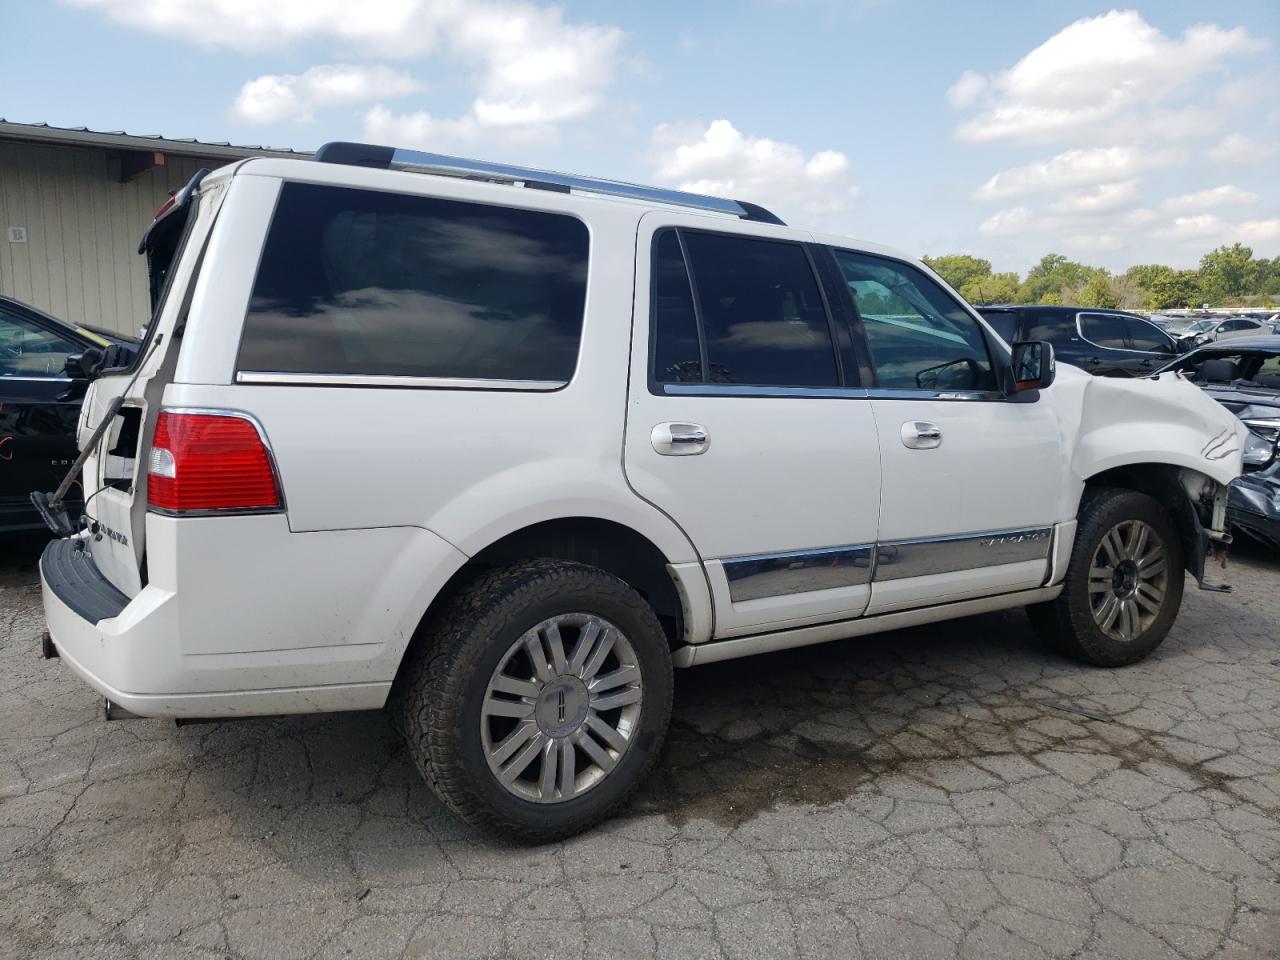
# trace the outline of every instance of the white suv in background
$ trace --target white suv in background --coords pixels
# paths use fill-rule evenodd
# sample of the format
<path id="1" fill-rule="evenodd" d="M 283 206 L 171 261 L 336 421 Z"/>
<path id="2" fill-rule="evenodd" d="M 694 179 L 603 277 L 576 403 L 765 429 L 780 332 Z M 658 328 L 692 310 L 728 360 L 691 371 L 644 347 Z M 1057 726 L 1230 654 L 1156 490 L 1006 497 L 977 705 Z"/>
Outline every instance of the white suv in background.
<path id="1" fill-rule="evenodd" d="M 1025 605 L 1039 633 L 1068 654 L 1102 666 L 1134 662 L 1160 644 L 1180 607 L 1184 567 L 1201 579 L 1211 540 L 1225 541 L 1225 486 L 1240 473 L 1244 429 L 1236 418 L 1179 376 L 1121 382 L 1054 367 L 1048 344 L 1005 345 L 956 293 L 916 260 L 877 246 L 789 227 L 756 205 L 360 144 L 326 145 L 312 160 L 251 159 L 196 178 L 155 221 L 145 241 L 156 311 L 135 366 L 98 372 L 81 415 L 86 511 L 79 532 L 51 544 L 40 562 L 51 649 L 118 709 L 149 717 L 200 718 L 390 708 L 417 765 L 446 805 L 480 827 L 530 842 L 581 831 L 619 806 L 658 758 L 672 706 L 673 668 Z"/>

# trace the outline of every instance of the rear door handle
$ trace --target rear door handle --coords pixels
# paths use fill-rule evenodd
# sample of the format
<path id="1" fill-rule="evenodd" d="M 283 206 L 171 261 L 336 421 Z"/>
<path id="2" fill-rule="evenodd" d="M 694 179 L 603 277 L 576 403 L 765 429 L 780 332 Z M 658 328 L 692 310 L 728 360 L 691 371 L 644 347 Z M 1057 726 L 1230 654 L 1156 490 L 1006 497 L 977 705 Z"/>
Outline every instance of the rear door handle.
<path id="1" fill-rule="evenodd" d="M 705 427 L 699 424 L 674 422 L 656 424 L 651 433 L 651 443 L 656 452 L 665 456 L 690 456 L 704 453 L 709 448 L 709 437 Z"/>
<path id="2" fill-rule="evenodd" d="M 935 423 L 924 421 L 908 421 L 901 426 L 901 440 L 905 446 L 912 449 L 930 449 L 940 447 L 942 440 L 942 433 L 940 429 Z"/>

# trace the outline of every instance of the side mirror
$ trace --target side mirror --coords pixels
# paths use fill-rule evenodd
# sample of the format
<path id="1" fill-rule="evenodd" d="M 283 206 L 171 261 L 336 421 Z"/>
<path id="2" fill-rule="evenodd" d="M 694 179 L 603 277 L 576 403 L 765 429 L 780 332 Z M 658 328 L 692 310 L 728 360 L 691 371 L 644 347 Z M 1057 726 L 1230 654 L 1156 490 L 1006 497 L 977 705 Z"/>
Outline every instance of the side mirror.
<path id="1" fill-rule="evenodd" d="M 102 351 L 91 347 L 81 353 L 68 356 L 64 363 L 64 369 L 68 377 L 74 380 L 88 380 L 92 378 L 93 372 L 102 359 Z"/>
<path id="2" fill-rule="evenodd" d="M 1056 364 L 1052 344 L 1046 341 L 1023 341 L 1014 343 L 1012 347 L 1012 388 L 1011 392 L 1024 392 L 1045 389 L 1053 383 L 1056 375 Z"/>

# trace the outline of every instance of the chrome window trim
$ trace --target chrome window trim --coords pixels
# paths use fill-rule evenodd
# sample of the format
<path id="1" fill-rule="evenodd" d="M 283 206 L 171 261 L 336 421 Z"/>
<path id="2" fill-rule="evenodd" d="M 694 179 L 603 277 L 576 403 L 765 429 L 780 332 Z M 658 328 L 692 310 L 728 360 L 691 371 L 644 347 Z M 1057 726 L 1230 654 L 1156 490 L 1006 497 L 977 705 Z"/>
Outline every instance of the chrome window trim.
<path id="1" fill-rule="evenodd" d="M 874 583 L 969 570 L 1020 562 L 1048 559 L 1052 541 L 1052 526 L 982 532 L 941 537 L 877 542 Z"/>
<path id="2" fill-rule="evenodd" d="M 51 382 L 53 381 L 67 383 L 73 382 L 73 378 L 69 377 L 63 370 L 57 374 L 42 377 L 24 376 L 14 376 L 0 375 L 0 384 L 8 382 Z"/>
<path id="3" fill-rule="evenodd" d="M 798 551 L 727 558 L 720 561 L 728 583 L 730 600 L 735 603 L 751 600 L 869 584 L 873 577 L 874 544 L 862 544 Z"/>
<path id="4" fill-rule="evenodd" d="M 839 398 L 866 398 L 869 392 L 862 388 L 764 386 L 689 382 L 685 383 L 661 383 L 664 395 L 681 396 L 760 397 Z"/>
<path id="5" fill-rule="evenodd" d="M 567 381 L 506 380 L 473 378 L 456 378 L 328 373 L 295 373 L 264 371 L 238 371 L 235 382 L 247 384 L 353 387 L 396 387 L 400 388 L 550 392 L 567 386 Z"/>
<path id="6" fill-rule="evenodd" d="M 1176 352 L 1168 355 L 1152 351 L 1107 346 L 1094 342 L 1083 334 L 1082 318 L 1087 315 L 1117 317 L 1123 320 L 1138 319 L 1152 327 L 1169 339 L 1172 347 L 1173 343 L 1172 338 L 1160 328 L 1141 317 L 1135 317 L 1125 313 L 1100 310 L 1086 310 L 1077 312 L 1075 319 L 1077 333 L 1081 340 L 1099 349 L 1116 351 L 1137 354 L 1154 357 L 1163 357 L 1167 356 L 1171 359 L 1176 359 Z"/>
<path id="7" fill-rule="evenodd" d="M 805 398 L 909 400 L 926 400 L 980 402 L 1006 401 L 1007 397 L 999 391 L 941 391 L 900 388 L 836 388 L 759 386 L 730 384 L 672 383 L 660 385 L 664 395 L 673 396 Z"/>

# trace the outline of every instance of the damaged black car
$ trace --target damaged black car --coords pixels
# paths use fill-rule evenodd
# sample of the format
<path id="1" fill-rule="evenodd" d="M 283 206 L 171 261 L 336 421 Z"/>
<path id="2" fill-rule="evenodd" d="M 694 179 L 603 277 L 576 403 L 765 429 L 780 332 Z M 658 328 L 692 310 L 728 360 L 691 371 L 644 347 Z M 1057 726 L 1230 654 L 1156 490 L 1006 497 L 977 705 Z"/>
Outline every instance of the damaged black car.
<path id="1" fill-rule="evenodd" d="M 1239 417 L 1249 429 L 1244 458 L 1245 473 L 1231 486 L 1228 504 L 1228 515 L 1233 527 L 1275 548 L 1280 550 L 1280 335 L 1236 338 L 1208 344 L 1188 353 L 1162 368 L 1153 375 L 1181 372 Z"/>

